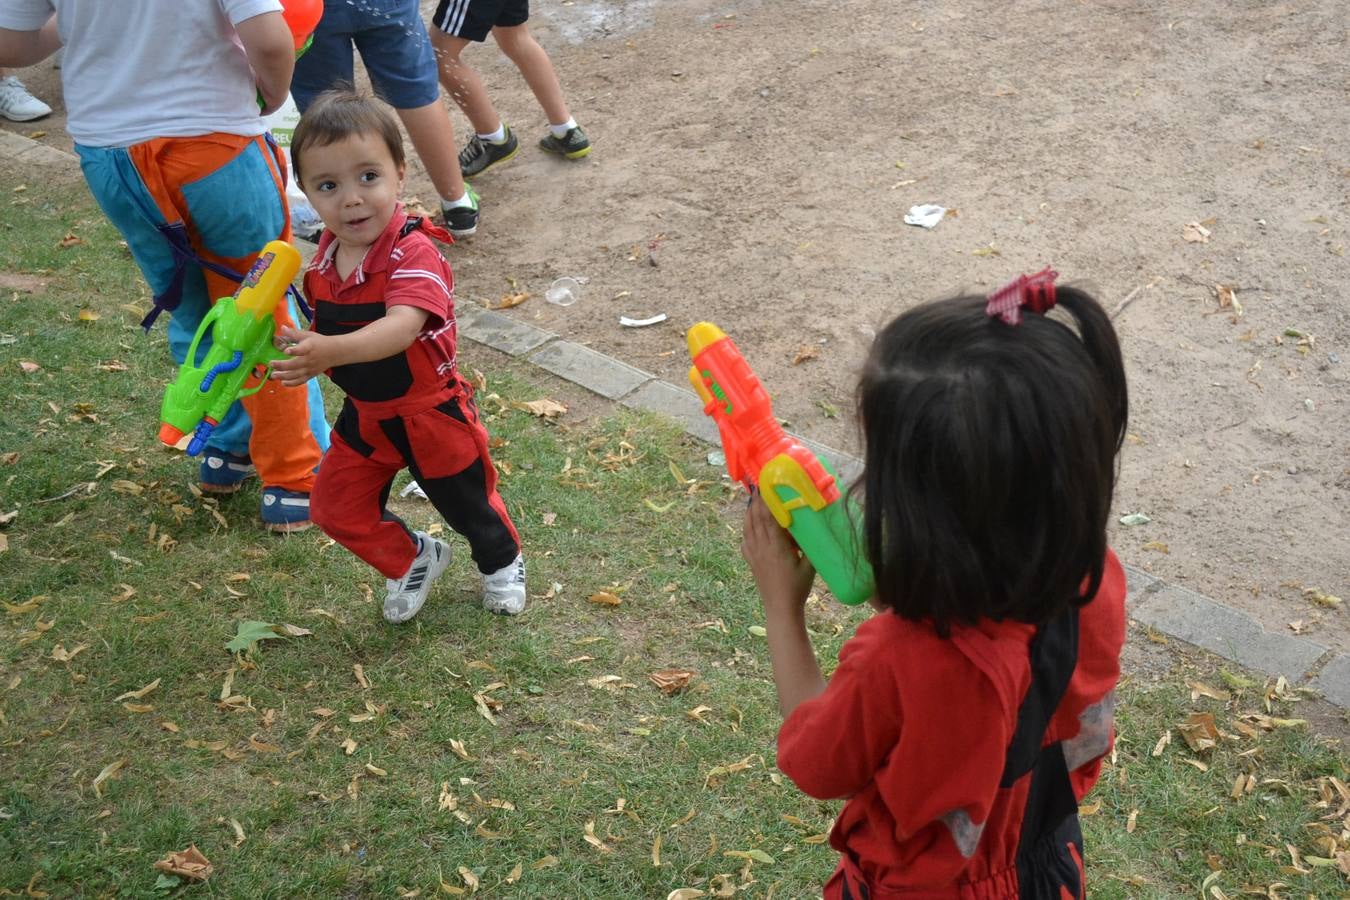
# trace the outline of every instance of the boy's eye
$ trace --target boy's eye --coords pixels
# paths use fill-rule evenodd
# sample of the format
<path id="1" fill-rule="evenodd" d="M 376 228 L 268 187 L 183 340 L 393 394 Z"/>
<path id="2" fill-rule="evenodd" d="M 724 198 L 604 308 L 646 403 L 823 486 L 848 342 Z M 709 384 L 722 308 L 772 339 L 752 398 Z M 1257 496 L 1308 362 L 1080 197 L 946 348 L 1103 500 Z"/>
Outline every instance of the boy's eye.
<path id="1" fill-rule="evenodd" d="M 324 192 L 333 190 L 336 186 L 335 182 L 329 180 L 320 182 L 317 186 L 317 190 Z"/>
<path id="2" fill-rule="evenodd" d="M 379 173 L 373 170 L 362 173 L 360 180 L 364 183 L 368 183 L 377 180 L 379 177 Z"/>

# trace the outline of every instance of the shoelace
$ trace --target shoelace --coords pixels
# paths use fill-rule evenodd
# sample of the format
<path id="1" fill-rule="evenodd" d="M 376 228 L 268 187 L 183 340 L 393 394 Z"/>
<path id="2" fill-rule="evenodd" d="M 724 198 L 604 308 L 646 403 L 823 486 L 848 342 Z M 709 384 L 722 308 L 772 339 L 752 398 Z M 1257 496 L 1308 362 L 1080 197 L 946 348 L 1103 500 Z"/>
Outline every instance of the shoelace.
<path id="1" fill-rule="evenodd" d="M 462 165 L 467 165 L 475 160 L 486 152 L 483 141 L 475 134 L 461 152 L 460 159 Z"/>

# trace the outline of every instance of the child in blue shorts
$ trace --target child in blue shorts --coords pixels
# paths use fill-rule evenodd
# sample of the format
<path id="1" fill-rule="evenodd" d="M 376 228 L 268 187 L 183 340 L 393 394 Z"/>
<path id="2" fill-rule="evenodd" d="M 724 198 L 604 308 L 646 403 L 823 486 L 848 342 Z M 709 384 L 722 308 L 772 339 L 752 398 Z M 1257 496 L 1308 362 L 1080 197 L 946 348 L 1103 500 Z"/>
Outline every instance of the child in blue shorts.
<path id="1" fill-rule="evenodd" d="M 455 150 L 456 142 L 452 123 L 441 101 L 437 62 L 416 0 L 386 0 L 379 2 L 327 2 L 309 49 L 297 62 L 290 90 L 302 114 L 319 94 L 342 84 L 353 85 L 354 48 L 360 54 L 376 93 L 395 109 L 440 198 L 441 210 L 448 230 L 458 238 L 474 234 L 479 224 L 479 197 L 463 180 Z"/>

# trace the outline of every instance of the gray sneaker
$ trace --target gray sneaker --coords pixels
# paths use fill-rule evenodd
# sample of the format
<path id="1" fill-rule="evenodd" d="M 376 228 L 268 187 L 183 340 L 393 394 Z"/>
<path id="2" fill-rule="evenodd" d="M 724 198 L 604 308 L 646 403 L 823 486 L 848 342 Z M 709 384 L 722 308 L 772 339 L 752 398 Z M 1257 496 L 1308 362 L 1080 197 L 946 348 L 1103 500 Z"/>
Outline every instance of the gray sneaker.
<path id="1" fill-rule="evenodd" d="M 551 131 L 539 140 L 539 146 L 546 151 L 560 155 L 568 159 L 579 159 L 591 153 L 591 144 L 581 127 L 577 126 L 568 130 L 566 134 L 561 138 L 556 137 Z"/>
<path id="2" fill-rule="evenodd" d="M 383 614 L 386 621 L 396 624 L 408 621 L 420 611 L 429 593 L 431 585 L 447 568 L 451 559 L 451 551 L 448 545 L 421 532 L 415 534 L 419 544 L 419 551 L 406 574 L 399 579 L 387 579 L 388 592 L 383 605 Z"/>
<path id="3" fill-rule="evenodd" d="M 502 142 L 497 143 L 485 141 L 475 133 L 461 150 L 458 157 L 463 178 L 468 179 L 481 174 L 496 165 L 507 161 L 515 156 L 519 147 L 518 140 L 509 126 L 504 125 L 505 136 Z"/>
<path id="4" fill-rule="evenodd" d="M 523 611 L 526 605 L 526 574 L 523 556 L 518 555 L 512 563 L 498 571 L 484 576 L 483 607 L 491 612 L 503 615 L 517 615 Z"/>

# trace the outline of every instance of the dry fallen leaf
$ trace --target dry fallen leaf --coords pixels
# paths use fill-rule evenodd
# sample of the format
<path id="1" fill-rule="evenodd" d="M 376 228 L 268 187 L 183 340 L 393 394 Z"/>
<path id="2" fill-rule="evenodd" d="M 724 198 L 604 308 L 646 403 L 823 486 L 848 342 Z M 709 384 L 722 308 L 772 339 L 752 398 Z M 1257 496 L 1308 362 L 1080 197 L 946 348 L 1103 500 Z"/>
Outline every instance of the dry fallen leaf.
<path id="1" fill-rule="evenodd" d="M 690 670 L 676 669 L 665 669 L 653 672 L 649 676 L 649 680 L 666 695 L 672 695 L 680 692 L 687 688 L 696 674 Z"/>
<path id="2" fill-rule="evenodd" d="M 452 750 L 455 754 L 466 761 L 472 761 L 472 757 L 468 752 L 464 743 L 456 739 L 449 739 L 449 743 Z"/>
<path id="3" fill-rule="evenodd" d="M 512 407 L 543 418 L 554 418 L 568 411 L 564 404 L 550 399 L 541 399 L 532 401 L 517 401 L 511 404 Z"/>
<path id="4" fill-rule="evenodd" d="M 792 361 L 792 365 L 796 366 L 803 362 L 819 358 L 819 347 L 815 345 L 802 345 L 796 352 Z"/>
<path id="5" fill-rule="evenodd" d="M 512 308 L 523 303 L 532 296 L 529 292 L 518 292 L 503 294 L 499 300 L 495 303 L 488 306 L 489 309 L 496 310 L 500 310 Z"/>
<path id="6" fill-rule="evenodd" d="M 255 734 L 249 736 L 248 743 L 249 747 L 255 752 L 260 753 L 275 753 L 280 752 L 280 747 L 274 744 L 263 741 Z"/>
<path id="7" fill-rule="evenodd" d="M 1326 593 L 1319 588 L 1308 588 L 1303 591 L 1304 596 L 1316 605 L 1326 608 L 1336 609 L 1341 607 L 1343 601 L 1340 597 Z"/>
<path id="8" fill-rule="evenodd" d="M 341 746 L 344 751 L 345 755 L 350 756 L 354 754 L 358 746 L 356 742 L 351 738 L 347 738 L 342 742 Z"/>
<path id="9" fill-rule="evenodd" d="M 102 792 L 101 788 L 103 783 L 110 778 L 116 777 L 127 764 L 128 760 L 124 758 L 111 763 L 104 767 L 101 771 L 94 779 L 92 783 L 93 789 L 97 797 L 102 797 Z"/>
<path id="10" fill-rule="evenodd" d="M 353 673 L 359 685 L 364 689 L 370 689 L 371 685 L 365 674 L 363 665 L 358 663 L 353 665 Z"/>
<path id="11" fill-rule="evenodd" d="M 615 606 L 619 606 L 622 602 L 621 598 L 614 594 L 606 591 L 600 591 L 589 596 L 588 601 L 598 605 Z"/>
<path id="12" fill-rule="evenodd" d="M 170 853 L 166 858 L 154 863 L 154 868 L 163 872 L 194 880 L 204 881 L 213 873 L 213 867 L 193 843 L 187 850 Z"/>
<path id="13" fill-rule="evenodd" d="M 608 853 L 612 852 L 612 848 L 607 845 L 604 841 L 597 837 L 594 831 L 595 824 L 593 820 L 588 820 L 585 827 L 585 831 L 583 837 L 585 841 L 595 847 L 603 853 Z"/>
<path id="14" fill-rule="evenodd" d="M 1211 687 L 1202 682 L 1189 682 L 1188 685 L 1191 689 L 1191 697 L 1192 701 L 1198 700 L 1202 696 L 1221 701 L 1227 701 L 1231 699 L 1231 694 L 1227 691 Z"/>
<path id="15" fill-rule="evenodd" d="M 219 824 L 227 824 L 233 831 L 235 835 L 234 847 L 238 847 L 246 841 L 246 836 L 243 828 L 237 819 L 232 818 L 227 820 L 222 819 L 218 819 Z"/>
<path id="16" fill-rule="evenodd" d="M 77 655 L 91 646 L 87 644 L 80 644 L 67 651 L 62 643 L 57 645 L 51 651 L 50 658 L 57 662 L 67 663 L 74 659 Z"/>
<path id="17" fill-rule="evenodd" d="M 161 685 L 161 678 L 157 678 L 148 684 L 137 690 L 126 692 L 114 698 L 114 702 L 119 702 L 125 700 L 138 699 L 142 699 Z"/>
<path id="18" fill-rule="evenodd" d="M 1213 715 L 1209 713 L 1192 713 L 1184 723 L 1178 724 L 1176 728 L 1191 749 L 1196 752 L 1203 752 L 1214 748 L 1217 744 L 1219 736 Z"/>

